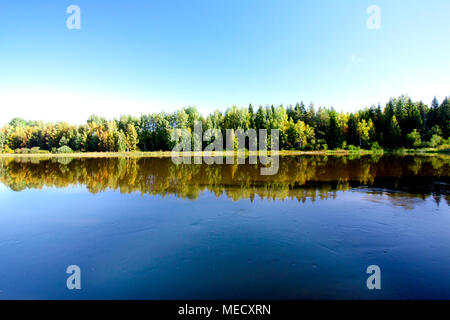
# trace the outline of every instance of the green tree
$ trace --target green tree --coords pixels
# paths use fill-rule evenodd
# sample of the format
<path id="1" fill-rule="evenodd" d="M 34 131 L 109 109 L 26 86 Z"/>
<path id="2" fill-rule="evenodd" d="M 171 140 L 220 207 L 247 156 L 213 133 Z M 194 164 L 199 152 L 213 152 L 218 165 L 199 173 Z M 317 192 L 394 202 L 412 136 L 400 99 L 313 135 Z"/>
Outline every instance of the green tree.
<path id="1" fill-rule="evenodd" d="M 5 130 L 1 129 L 0 129 L 0 150 L 1 152 L 4 148 L 6 143 L 6 135 Z"/>
<path id="2" fill-rule="evenodd" d="M 434 148 L 435 147 L 439 146 L 442 142 L 443 140 L 441 136 L 435 134 L 435 136 L 434 134 L 430 140 L 429 145 L 429 146 Z"/>
<path id="3" fill-rule="evenodd" d="M 407 135 L 407 137 L 408 147 L 413 148 L 418 148 L 420 147 L 422 143 L 420 134 L 417 129 L 414 129 L 411 133 Z"/>
<path id="4" fill-rule="evenodd" d="M 256 115 L 255 115 L 252 104 L 249 104 L 248 110 L 247 115 L 248 113 L 248 122 L 249 128 L 255 128 L 255 119 Z"/>
<path id="5" fill-rule="evenodd" d="M 336 148 L 342 144 L 342 139 L 341 132 L 338 121 L 338 114 L 336 111 L 332 110 L 329 113 L 329 127 L 327 131 L 328 131 L 328 139 L 327 139 L 329 147 L 332 149 Z"/>
<path id="6" fill-rule="evenodd" d="M 127 149 L 126 135 L 125 134 L 121 129 L 120 131 L 119 129 L 118 136 L 116 147 L 116 151 L 121 152 L 125 152 Z"/>
<path id="7" fill-rule="evenodd" d="M 299 145 L 300 149 L 313 150 L 316 143 L 314 128 L 306 124 L 302 121 L 298 121 L 297 123 L 299 135 Z"/>
<path id="8" fill-rule="evenodd" d="M 280 145 L 282 149 L 287 150 L 292 150 L 297 149 L 300 145 L 300 138 L 299 125 L 295 124 L 292 118 L 288 120 L 290 121 L 285 120 L 282 125 L 282 129 L 280 132 Z"/>
<path id="9" fill-rule="evenodd" d="M 389 131 L 387 137 L 391 142 L 389 144 L 394 147 L 400 146 L 399 145 L 401 137 L 401 129 L 398 123 L 395 114 L 393 117 L 392 115 L 391 121 L 389 127 Z"/>
<path id="10" fill-rule="evenodd" d="M 448 138 L 450 135 L 450 100 L 446 97 L 442 103 L 439 107 L 437 111 L 437 123 L 443 132 L 444 138 Z"/>
<path id="11" fill-rule="evenodd" d="M 243 108 L 240 108 L 236 106 L 233 106 L 227 110 L 224 117 L 224 125 L 226 129 L 240 129 L 247 130 L 249 127 L 249 121 L 248 110 Z"/>
<path id="12" fill-rule="evenodd" d="M 369 143 L 372 136 L 374 136 L 374 128 L 373 123 L 371 119 L 370 118 L 368 122 L 365 122 L 367 121 L 363 119 L 358 122 L 357 127 L 357 133 L 359 137 L 359 144 L 360 146 L 365 148 L 369 147 Z"/>
<path id="13" fill-rule="evenodd" d="M 69 138 L 68 140 L 65 136 L 62 136 L 59 142 L 59 145 L 60 147 L 67 146 L 69 142 Z"/>
<path id="14" fill-rule="evenodd" d="M 170 136 L 171 138 L 169 122 L 166 117 L 164 113 L 162 113 L 157 116 L 156 125 L 154 136 L 155 142 L 155 146 L 156 150 L 169 150 L 171 141 Z"/>
<path id="15" fill-rule="evenodd" d="M 138 138 L 137 132 L 134 125 L 130 123 L 127 126 L 126 135 L 127 147 L 127 151 L 137 151 L 137 147 L 139 139 Z"/>
<path id="16" fill-rule="evenodd" d="M 10 121 L 9 125 L 13 128 L 25 128 L 27 125 L 27 121 L 21 118 L 14 118 Z"/>
<path id="17" fill-rule="evenodd" d="M 266 109 L 262 108 L 262 106 L 259 106 L 255 119 L 255 125 L 257 130 L 262 129 L 267 129 L 268 125 Z"/>
<path id="18" fill-rule="evenodd" d="M 14 128 L 12 134 L 9 136 L 8 141 L 8 146 L 12 149 L 25 148 L 27 145 L 27 137 L 26 132 L 24 127 L 19 126 Z"/>

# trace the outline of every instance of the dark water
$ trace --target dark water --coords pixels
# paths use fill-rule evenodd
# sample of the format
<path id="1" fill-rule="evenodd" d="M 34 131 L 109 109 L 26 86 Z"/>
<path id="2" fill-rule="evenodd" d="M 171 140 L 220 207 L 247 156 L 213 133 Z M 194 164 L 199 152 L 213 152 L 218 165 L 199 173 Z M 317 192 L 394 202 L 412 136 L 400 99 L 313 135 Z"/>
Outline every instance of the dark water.
<path id="1" fill-rule="evenodd" d="M 45 299 L 215 299 L 265 298 L 306 299 L 322 298 L 405 299 L 450 298 L 450 157 L 377 156 L 351 157 L 302 156 L 281 158 L 279 173 L 274 176 L 260 176 L 258 165 L 175 165 L 168 159 L 145 158 L 133 159 L 0 159 L 0 299 L 34 298 Z M 81 267 L 81 290 L 68 290 L 66 269 L 70 264 Z M 381 290 L 368 290 L 366 268 L 377 264 L 381 270 Z"/>

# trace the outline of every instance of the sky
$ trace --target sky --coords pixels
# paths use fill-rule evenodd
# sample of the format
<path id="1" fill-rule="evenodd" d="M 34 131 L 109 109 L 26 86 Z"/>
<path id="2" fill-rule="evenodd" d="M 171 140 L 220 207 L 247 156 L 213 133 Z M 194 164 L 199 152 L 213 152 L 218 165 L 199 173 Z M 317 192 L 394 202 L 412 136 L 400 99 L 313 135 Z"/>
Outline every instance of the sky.
<path id="1" fill-rule="evenodd" d="M 111 118 L 126 114 L 137 115 L 163 111 L 170 112 L 188 106 L 195 106 L 205 115 L 216 109 L 223 110 L 232 106 L 295 104 L 300 101 L 350 112 L 378 103 L 384 104 L 389 98 L 405 94 L 429 104 L 434 96 L 441 100 L 450 93 L 450 40 L 450 0 L 369 0 L 323 0 L 311 1 L 289 0 L 85 0 L 56 1 L 52 0 L 0 0 L 0 126 L 17 117 L 33 120 L 83 123 L 92 113 Z M 65 12 L 70 5 L 77 5 L 81 10 L 80 29 L 67 29 L 67 19 L 72 15 Z M 373 4 L 380 8 L 380 29 L 368 29 L 367 20 L 374 17 L 366 9 Z"/>

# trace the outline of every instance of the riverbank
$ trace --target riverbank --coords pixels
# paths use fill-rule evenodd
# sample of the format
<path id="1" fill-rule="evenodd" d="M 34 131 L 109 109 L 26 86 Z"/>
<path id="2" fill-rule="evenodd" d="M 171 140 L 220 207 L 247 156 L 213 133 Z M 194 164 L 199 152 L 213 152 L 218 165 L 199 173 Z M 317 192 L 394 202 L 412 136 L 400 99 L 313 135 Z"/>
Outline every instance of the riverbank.
<path id="1" fill-rule="evenodd" d="M 450 149 L 438 149 L 424 149 L 416 150 L 410 149 L 388 150 L 331 150 L 309 151 L 267 151 L 268 155 L 292 156 L 299 155 L 373 155 L 394 154 L 417 155 L 450 154 Z M 0 158 L 15 157 L 51 158 L 60 157 L 85 158 L 106 158 L 129 157 L 157 157 L 159 158 L 172 157 L 173 153 L 170 151 L 153 151 L 151 152 L 86 152 L 64 153 L 28 153 L 24 154 L 10 153 L 0 153 Z M 177 156 L 221 156 L 240 155 L 244 154 L 246 156 L 255 155 L 259 156 L 263 153 L 259 151 L 255 152 L 231 152 L 223 151 L 221 152 L 177 152 Z"/>

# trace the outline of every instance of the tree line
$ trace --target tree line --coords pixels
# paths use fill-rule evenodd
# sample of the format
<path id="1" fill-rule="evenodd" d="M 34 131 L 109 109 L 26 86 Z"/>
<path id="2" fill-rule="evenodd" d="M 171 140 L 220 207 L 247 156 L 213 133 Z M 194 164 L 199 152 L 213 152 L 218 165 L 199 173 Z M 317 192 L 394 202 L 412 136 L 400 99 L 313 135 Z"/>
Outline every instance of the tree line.
<path id="1" fill-rule="evenodd" d="M 430 106 L 421 102 L 414 102 L 407 95 L 391 99 L 383 108 L 379 105 L 350 113 L 338 112 L 333 108 L 316 107 L 311 103 L 307 108 L 303 102 L 285 107 L 281 105 L 277 106 L 241 107 L 233 106 L 224 112 L 217 110 L 205 117 L 194 107 L 187 107 L 172 113 L 165 112 L 146 114 L 136 117 L 123 115 L 118 119 L 109 120 L 96 115 L 90 116 L 85 124 L 75 125 L 65 122 L 47 123 L 16 118 L 0 129 L 0 152 L 33 153 L 46 152 L 61 153 L 74 152 L 169 151 L 177 143 L 171 136 L 177 129 L 186 129 L 193 133 L 196 121 L 202 122 L 202 130 L 218 129 L 225 135 L 226 129 L 267 129 L 270 137 L 270 129 L 279 129 L 280 149 L 285 150 L 316 150 L 364 148 L 362 149 L 433 148 L 443 144 L 449 144 L 450 128 L 450 101 L 447 96 L 440 104 L 435 97 Z M 203 141 L 205 146 L 212 141 Z"/>

